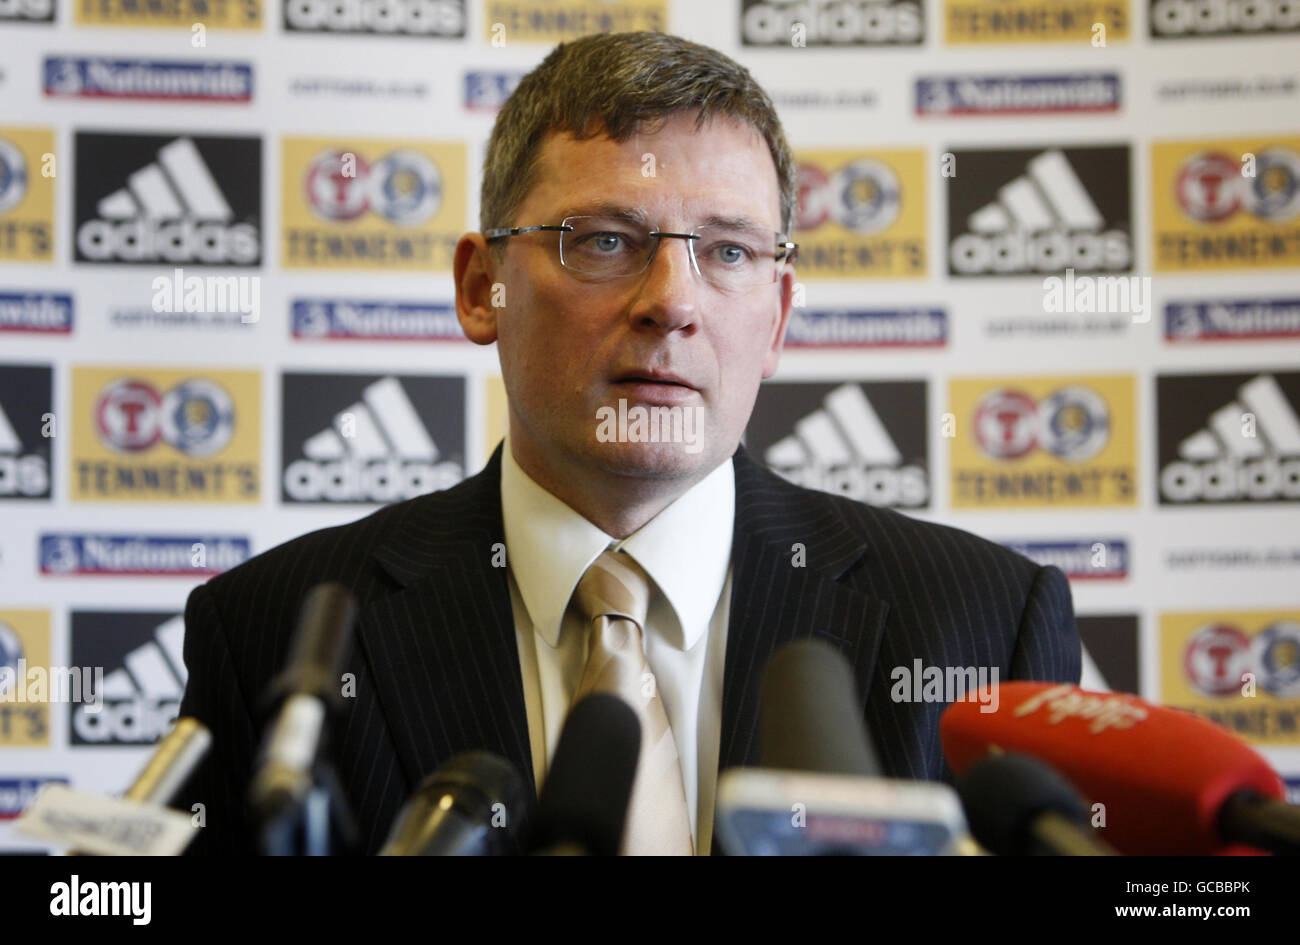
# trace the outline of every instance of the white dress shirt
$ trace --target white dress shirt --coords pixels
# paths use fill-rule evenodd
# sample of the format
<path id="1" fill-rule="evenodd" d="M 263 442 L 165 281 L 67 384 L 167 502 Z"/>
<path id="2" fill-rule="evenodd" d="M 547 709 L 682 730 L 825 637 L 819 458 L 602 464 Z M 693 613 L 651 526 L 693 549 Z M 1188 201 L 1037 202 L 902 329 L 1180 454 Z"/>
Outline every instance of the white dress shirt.
<path id="1" fill-rule="evenodd" d="M 610 547 L 628 552 L 653 579 L 644 639 L 646 659 L 654 675 L 678 749 L 695 850 L 702 856 L 710 852 L 719 752 L 723 678 L 731 580 L 730 562 L 735 509 L 734 470 L 730 458 L 625 540 L 612 538 L 531 479 L 515 461 L 507 433 L 502 459 L 501 493 L 512 609 L 516 630 L 535 780 L 540 790 L 586 659 L 586 628 L 568 604 L 580 578 L 592 562 Z"/>

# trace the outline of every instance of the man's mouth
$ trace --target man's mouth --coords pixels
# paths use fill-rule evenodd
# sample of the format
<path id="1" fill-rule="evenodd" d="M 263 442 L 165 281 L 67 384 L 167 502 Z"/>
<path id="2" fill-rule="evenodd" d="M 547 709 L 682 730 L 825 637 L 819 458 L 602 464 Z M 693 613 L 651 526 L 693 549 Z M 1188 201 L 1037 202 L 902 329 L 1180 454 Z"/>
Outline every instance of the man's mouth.
<path id="1" fill-rule="evenodd" d="M 616 384 L 642 384 L 657 385 L 665 387 L 678 387 L 695 390 L 694 386 L 684 379 L 670 372 L 666 372 L 650 370 L 632 370 L 616 375 L 612 382 Z"/>

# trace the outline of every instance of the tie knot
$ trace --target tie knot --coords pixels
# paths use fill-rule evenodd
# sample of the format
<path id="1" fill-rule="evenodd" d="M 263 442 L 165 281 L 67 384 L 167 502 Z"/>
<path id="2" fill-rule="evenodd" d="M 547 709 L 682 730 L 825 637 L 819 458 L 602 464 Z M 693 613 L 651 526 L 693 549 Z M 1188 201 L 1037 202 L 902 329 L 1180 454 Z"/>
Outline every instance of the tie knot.
<path id="1" fill-rule="evenodd" d="M 649 584 L 647 576 L 631 556 L 621 552 L 605 551 L 583 574 L 575 592 L 575 603 L 588 623 L 602 616 L 622 617 L 634 621 L 640 629 L 644 629 L 649 599 Z"/>

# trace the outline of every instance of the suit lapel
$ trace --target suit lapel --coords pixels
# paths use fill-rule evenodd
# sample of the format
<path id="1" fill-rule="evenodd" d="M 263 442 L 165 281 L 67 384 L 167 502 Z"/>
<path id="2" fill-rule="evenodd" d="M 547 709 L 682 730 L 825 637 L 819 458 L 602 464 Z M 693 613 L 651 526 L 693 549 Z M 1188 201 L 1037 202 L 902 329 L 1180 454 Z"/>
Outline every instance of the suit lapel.
<path id="1" fill-rule="evenodd" d="M 880 647 L 888 605 L 840 582 L 868 550 L 861 538 L 810 496 L 761 467 L 741 447 L 734 456 L 737 503 L 732 555 L 733 583 L 725 660 L 719 768 L 759 764 L 759 697 L 765 668 L 774 651 L 796 639 L 822 639 L 841 651 L 852 666 L 864 715 L 871 677 Z"/>
<path id="2" fill-rule="evenodd" d="M 483 470 L 450 490 L 425 496 L 393 537 L 373 553 L 382 568 L 401 585 L 400 590 L 368 603 L 359 616 L 359 637 L 374 671 L 374 682 L 401 765 L 412 787 L 455 752 L 482 748 L 508 759 L 535 790 L 522 680 L 504 556 L 504 536 L 499 497 L 501 450 L 499 446 Z"/>

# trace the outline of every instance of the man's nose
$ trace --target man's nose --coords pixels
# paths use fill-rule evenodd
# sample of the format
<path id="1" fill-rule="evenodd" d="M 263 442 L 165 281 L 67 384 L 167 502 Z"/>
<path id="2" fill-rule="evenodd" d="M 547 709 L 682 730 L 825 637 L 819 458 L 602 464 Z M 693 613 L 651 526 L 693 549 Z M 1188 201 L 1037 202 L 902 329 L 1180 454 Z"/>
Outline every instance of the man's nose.
<path id="1" fill-rule="evenodd" d="M 638 291 L 630 314 L 639 323 L 653 321 L 665 334 L 689 328 L 694 325 L 696 314 L 696 299 L 700 286 L 700 277 L 694 268 L 692 240 L 674 237 L 660 237 L 659 243 Z"/>

